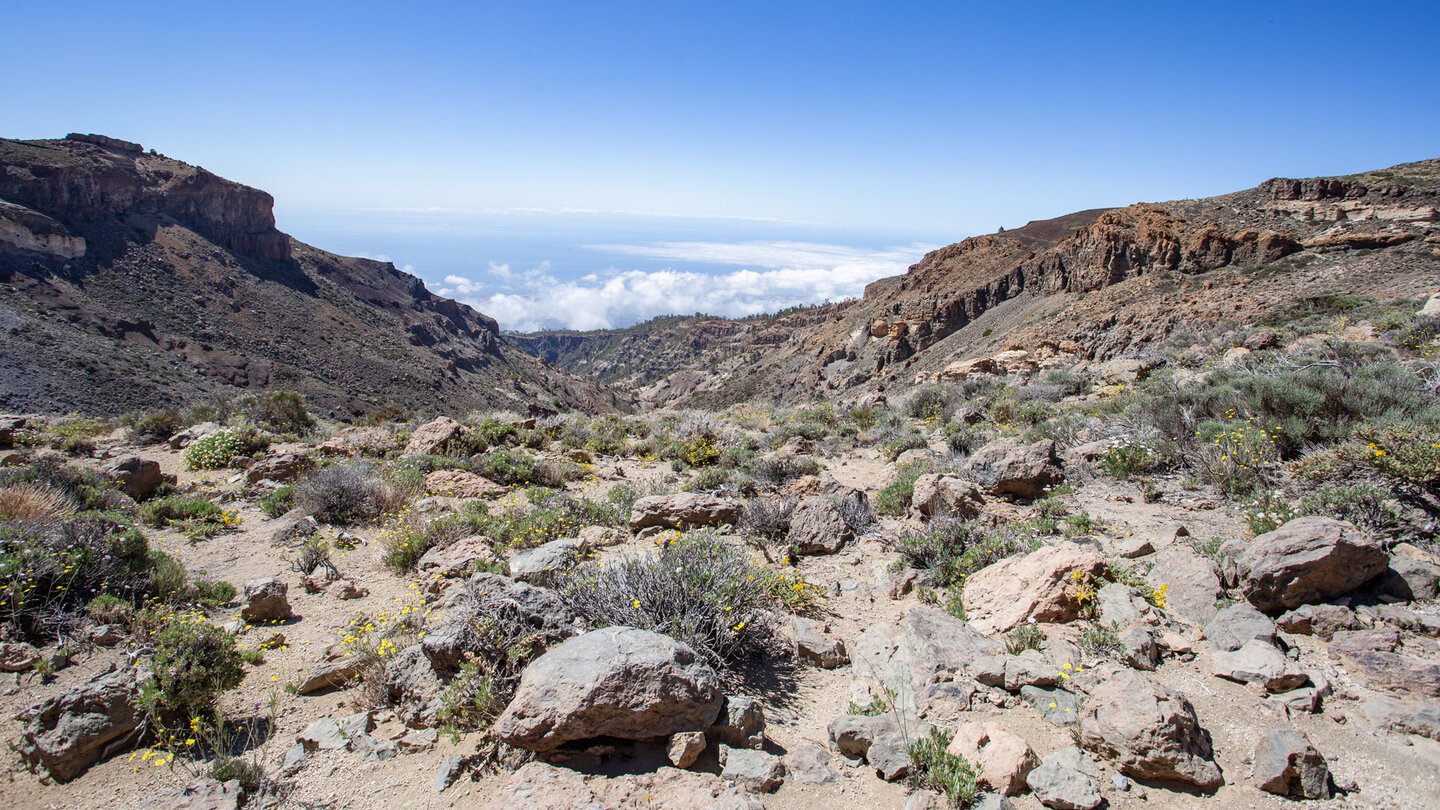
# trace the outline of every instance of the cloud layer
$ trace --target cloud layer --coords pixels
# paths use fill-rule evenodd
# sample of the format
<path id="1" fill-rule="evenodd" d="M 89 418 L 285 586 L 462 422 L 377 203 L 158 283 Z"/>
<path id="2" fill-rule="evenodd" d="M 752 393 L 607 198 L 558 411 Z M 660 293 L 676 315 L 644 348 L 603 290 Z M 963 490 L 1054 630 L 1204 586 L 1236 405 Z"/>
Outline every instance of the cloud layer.
<path id="1" fill-rule="evenodd" d="M 664 261 L 735 266 L 743 269 L 720 273 L 667 269 L 648 271 L 613 268 L 575 280 L 556 279 L 547 263 L 523 272 L 492 262 L 484 280 L 449 274 L 438 294 L 456 298 L 497 319 L 502 328 L 519 331 L 560 328 L 582 330 L 616 328 L 666 314 L 703 313 L 734 317 L 861 296 L 865 285 L 879 278 L 902 273 L 931 246 L 922 245 L 877 249 L 802 242 L 754 241 L 737 243 L 711 242 L 660 242 L 642 245 L 589 245 L 591 250 Z"/>

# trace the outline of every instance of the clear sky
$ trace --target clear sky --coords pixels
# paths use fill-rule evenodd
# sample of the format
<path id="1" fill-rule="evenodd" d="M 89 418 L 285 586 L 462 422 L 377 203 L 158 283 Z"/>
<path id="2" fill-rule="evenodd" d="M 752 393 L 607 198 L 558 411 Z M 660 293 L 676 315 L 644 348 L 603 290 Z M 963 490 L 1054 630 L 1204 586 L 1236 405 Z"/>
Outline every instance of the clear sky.
<path id="1" fill-rule="evenodd" d="M 1440 65 L 1435 58 L 1440 5 L 1433 2 L 1218 2 L 650 3 L 90 2 L 5 4 L 0 136 L 41 139 L 81 130 L 129 139 L 275 194 L 280 227 L 327 250 L 387 257 L 514 327 L 616 325 L 669 310 L 729 314 L 857 294 L 865 281 L 902 270 L 928 247 L 1084 208 L 1219 194 L 1272 177 L 1345 173 L 1440 155 Z"/>

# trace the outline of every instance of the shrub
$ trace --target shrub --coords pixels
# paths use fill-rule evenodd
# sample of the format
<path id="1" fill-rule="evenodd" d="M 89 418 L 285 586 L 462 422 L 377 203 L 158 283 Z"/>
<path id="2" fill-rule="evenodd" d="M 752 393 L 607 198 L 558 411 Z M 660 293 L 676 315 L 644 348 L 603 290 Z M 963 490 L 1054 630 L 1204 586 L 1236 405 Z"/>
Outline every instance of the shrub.
<path id="1" fill-rule="evenodd" d="M 792 455 L 787 452 L 753 458 L 745 468 L 756 481 L 766 486 L 779 487 L 801 477 L 809 475 L 818 475 L 821 469 L 819 463 L 812 458 Z"/>
<path id="2" fill-rule="evenodd" d="M 208 607 L 220 607 L 231 603 L 235 598 L 238 592 L 236 587 L 231 583 L 221 580 L 197 580 L 192 583 L 196 589 L 198 603 Z"/>
<path id="3" fill-rule="evenodd" d="M 183 427 L 183 420 L 177 407 L 153 411 L 139 416 L 129 428 L 128 433 L 130 440 L 138 442 L 164 442 L 168 440 Z"/>
<path id="4" fill-rule="evenodd" d="M 283 485 L 265 495 L 261 501 L 261 509 L 264 514 L 272 519 L 277 518 L 291 511 L 295 505 L 295 488 L 291 485 Z"/>
<path id="5" fill-rule="evenodd" d="M 767 549 L 781 545 L 788 531 L 791 517 L 797 503 L 794 498 L 782 496 L 771 498 L 751 498 L 743 506 L 738 524 L 739 529 L 748 537 L 758 541 L 762 548 Z"/>
<path id="6" fill-rule="evenodd" d="M 938 586 L 947 587 L 961 583 L 972 573 L 1013 555 L 1030 551 L 1038 546 L 1038 541 L 1027 524 L 1010 524 L 988 530 L 976 521 L 963 521 L 947 518 L 940 518 L 931 522 L 925 531 L 905 534 L 896 542 L 902 558 L 910 567 L 930 571 Z"/>
<path id="7" fill-rule="evenodd" d="M 1082 633 L 1078 643 L 1082 651 L 1093 656 L 1110 656 L 1117 655 L 1124 650 L 1120 641 L 1117 627 L 1113 623 L 1108 625 L 1097 624 Z"/>
<path id="8" fill-rule="evenodd" d="M 949 753 L 948 749 L 952 738 L 951 733 L 938 727 L 932 727 L 926 736 L 910 744 L 909 751 L 912 766 L 908 775 L 908 780 L 912 787 L 934 790 L 943 793 L 954 807 L 968 807 L 976 797 L 978 788 L 974 771 L 963 757 Z"/>
<path id="9" fill-rule="evenodd" d="M 408 505 L 389 517 L 377 535 L 377 542 L 381 549 L 381 562 L 398 571 L 410 571 L 430 549 L 436 546 L 441 538 L 440 533 L 431 531 L 432 521 Z"/>
<path id="10" fill-rule="evenodd" d="M 1025 623 L 1014 628 L 1008 635 L 1005 643 L 1007 652 L 1012 655 L 1017 655 L 1026 650 L 1039 650 L 1045 639 L 1043 631 L 1035 624 Z"/>
<path id="11" fill-rule="evenodd" d="M 859 491 L 854 491 L 840 501 L 838 506 L 841 517 L 847 528 L 856 536 L 860 536 L 877 523 L 874 513 L 864 493 Z"/>
<path id="12" fill-rule="evenodd" d="M 24 520 L 57 519 L 66 517 L 74 512 L 74 504 L 64 492 L 44 484 L 28 483 L 6 485 L 0 488 L 0 519 L 9 518 Z"/>
<path id="13" fill-rule="evenodd" d="M 489 452 L 479 458 L 474 471 L 493 481 L 507 486 L 524 485 L 538 485 L 556 488 L 563 486 L 565 479 L 564 471 L 558 464 L 540 460 L 526 453 L 501 449 Z"/>
<path id="14" fill-rule="evenodd" d="M 220 469 L 228 466 L 233 459 L 246 454 L 246 445 L 237 431 L 231 430 L 221 430 L 199 438 L 186 447 L 183 456 L 189 469 L 196 470 Z"/>
<path id="15" fill-rule="evenodd" d="M 621 625 L 661 632 L 692 647 L 703 658 L 723 672 L 776 648 L 774 617 L 775 600 L 760 579 L 761 573 L 743 553 L 706 531 L 683 536 L 649 553 L 628 556 L 605 564 L 587 563 L 572 571 L 560 592 L 568 605 L 594 627 Z"/>
<path id="16" fill-rule="evenodd" d="M 1366 443 L 1365 447 L 1352 452 L 1366 462 L 1376 471 L 1394 484 L 1428 491 L 1433 494 L 1440 494 L 1440 426 L 1389 424 L 1380 426 L 1366 426 L 1358 432 L 1358 437 Z"/>
<path id="17" fill-rule="evenodd" d="M 323 467 L 300 484 L 295 491 L 297 503 L 319 521 L 339 525 L 346 525 L 373 519 L 397 505 L 402 499 L 399 494 L 376 476 L 371 466 L 364 463 L 343 463 Z"/>
<path id="18" fill-rule="evenodd" d="M 134 504 L 126 495 L 114 489 L 114 482 L 98 473 L 69 465 L 55 458 L 41 458 L 27 465 L 0 469 L 0 486 L 21 485 L 26 484 L 58 493 L 69 502 L 75 511 L 124 511 L 133 508 Z"/>
<path id="19" fill-rule="evenodd" d="M 142 696 L 142 704 L 156 717 L 166 721 L 207 716 L 214 712 L 222 693 L 239 685 L 243 677 L 242 661 L 232 635 L 206 622 L 179 618 L 168 623 L 154 636 L 153 683 Z"/>
<path id="20" fill-rule="evenodd" d="M 272 433 L 302 435 L 309 433 L 315 426 L 315 420 L 307 411 L 303 395 L 295 391 L 277 390 L 261 395 L 245 395 L 238 400 L 237 407 L 250 421 Z"/>
<path id="21" fill-rule="evenodd" d="M 155 564 L 144 536 L 126 523 L 104 515 L 97 514 L 66 520 L 0 520 L 0 618 L 21 636 L 54 638 L 57 632 L 67 632 L 84 606 L 98 596 L 109 594 L 133 604 L 159 593 L 153 579 Z"/>
<path id="22" fill-rule="evenodd" d="M 1394 526 L 1401 518 L 1401 514 L 1390 502 L 1390 492 L 1372 485 L 1362 483 L 1348 486 L 1324 486 L 1306 495 L 1300 501 L 1299 513 L 1309 515 L 1322 515 L 1349 521 L 1362 528 L 1373 531 L 1384 531 Z"/>
<path id="23" fill-rule="evenodd" d="M 954 406 L 950 393 L 944 388 L 937 386 L 930 386 L 916 391 L 908 400 L 905 405 L 905 412 L 909 417 L 921 419 L 944 418 Z"/>
<path id="24" fill-rule="evenodd" d="M 913 449 L 924 449 L 928 447 L 928 440 L 918 432 L 910 432 L 883 442 L 881 449 L 882 455 L 888 460 L 893 461 L 906 451 Z"/>
<path id="25" fill-rule="evenodd" d="M 1112 439 L 1109 447 L 1099 460 L 1100 466 L 1113 477 L 1121 479 L 1129 479 L 1137 476 L 1151 474 L 1168 469 L 1173 465 L 1173 458 L 1160 447 L 1158 442 L 1147 443 L 1127 438 Z"/>
<path id="26" fill-rule="evenodd" d="M 158 528 L 174 526 L 191 539 L 208 538 L 239 525 L 239 519 L 237 515 L 205 500 L 174 496 L 147 502 L 139 508 L 139 517 L 148 525 Z"/>
<path id="27" fill-rule="evenodd" d="M 923 462 L 905 464 L 900 467 L 897 480 L 883 488 L 877 494 L 875 500 L 875 511 L 882 515 L 893 516 L 903 516 L 911 503 L 915 481 L 922 475 L 930 471 L 932 465 Z"/>

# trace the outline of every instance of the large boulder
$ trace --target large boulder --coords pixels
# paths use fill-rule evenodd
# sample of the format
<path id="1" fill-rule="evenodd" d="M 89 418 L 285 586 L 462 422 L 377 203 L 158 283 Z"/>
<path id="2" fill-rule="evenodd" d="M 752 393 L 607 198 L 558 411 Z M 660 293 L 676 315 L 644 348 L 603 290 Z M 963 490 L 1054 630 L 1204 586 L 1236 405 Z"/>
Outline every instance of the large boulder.
<path id="1" fill-rule="evenodd" d="M 202 422 L 174 434 L 168 441 L 169 445 L 174 449 L 181 449 L 185 448 L 198 439 L 221 430 L 221 426 L 214 422 Z"/>
<path id="2" fill-rule="evenodd" d="M 680 493 L 674 495 L 645 497 L 637 500 L 633 507 L 629 520 L 630 529 L 636 531 L 654 526 L 671 529 L 734 524 L 739 520 L 740 506 L 735 502 L 708 495 L 693 493 Z"/>
<path id="3" fill-rule="evenodd" d="M 237 778 L 223 783 L 211 778 L 202 776 L 191 781 L 182 787 L 159 791 L 160 795 L 154 796 L 138 806 L 137 810 L 238 810 L 244 792 Z"/>
<path id="4" fill-rule="evenodd" d="M 14 747 L 32 771 L 42 767 L 58 782 L 67 782 L 77 777 L 102 758 L 137 742 L 145 720 L 145 713 L 139 704 L 142 685 L 149 680 L 150 672 L 139 669 L 123 669 L 100 675 L 77 687 L 43 701 L 27 710 L 22 717 L 27 720 L 24 731 Z"/>
<path id="5" fill-rule="evenodd" d="M 1041 548 L 1026 555 L 1003 560 L 974 573 L 965 583 L 962 598 L 969 624 L 981 633 L 991 635 L 1005 632 L 1027 620 L 1058 623 L 1071 621 L 1079 617 L 1082 605 L 1076 598 L 1073 585 L 1077 578 L 1098 577 L 1104 570 L 1104 559 L 1097 551 L 1079 544 L 1067 542 Z"/>
<path id="6" fill-rule="evenodd" d="M 826 497 L 807 497 L 796 505 L 791 515 L 787 541 L 802 555 L 836 553 L 853 535 L 837 506 Z"/>
<path id="7" fill-rule="evenodd" d="M 1234 561 L 1241 591 L 1249 602 L 1262 611 L 1273 613 L 1327 600 L 1355 589 L 1384 572 L 1388 565 L 1387 555 L 1376 543 L 1349 522 L 1314 516 L 1294 519 L 1275 530 L 1258 536 L 1242 549 Z"/>
<path id="8" fill-rule="evenodd" d="M 541 585 L 549 584 L 560 575 L 579 564 L 586 550 L 582 542 L 573 538 L 560 538 L 535 548 L 521 550 L 514 553 L 509 561 L 510 576 L 519 581 Z"/>
<path id="9" fill-rule="evenodd" d="M 628 627 L 612 627 L 576 636 L 542 655 L 525 669 L 515 696 L 494 725 L 497 736 L 509 744 L 532 751 L 549 751 L 569 741 L 605 736 L 633 739 L 664 737 L 678 732 L 702 730 L 711 725 L 719 714 L 724 699 L 718 675 L 686 645 L 658 633 Z"/>
<path id="10" fill-rule="evenodd" d="M 1099 781 L 1101 775 L 1099 769 L 1085 757 L 1081 750 L 1072 746 L 1046 756 L 1037 767 L 1028 774 L 1027 783 L 1038 800 L 1045 806 L 1054 810 L 1093 810 L 1101 805 L 1103 801 Z"/>
<path id="11" fill-rule="evenodd" d="M 492 540 L 481 535 L 472 535 L 442 546 L 433 547 L 423 555 L 417 564 L 417 572 L 430 578 L 448 578 L 463 577 L 470 573 L 474 567 L 491 564 L 496 560 Z"/>
<path id="12" fill-rule="evenodd" d="M 468 433 L 468 428 L 451 418 L 442 416 L 416 429 L 413 433 L 404 450 L 403 455 L 434 455 L 443 452 L 448 444 Z"/>
<path id="13" fill-rule="evenodd" d="M 1255 749 L 1252 761 L 1252 775 L 1259 789 L 1278 795 L 1307 799 L 1322 799 L 1330 797 L 1328 764 L 1304 735 L 1291 729 L 1276 729 L 1267 733 Z"/>
<path id="14" fill-rule="evenodd" d="M 1038 498 L 1051 486 L 1062 483 L 1064 476 L 1054 440 L 1043 440 L 1025 446 L 1011 439 L 1000 439 L 989 443 L 971 456 L 964 468 L 967 475 L 997 497 L 1006 495 L 1029 499 Z"/>
<path id="15" fill-rule="evenodd" d="M 1308 679 L 1306 672 L 1272 644 L 1260 639 L 1252 638 L 1233 651 L 1217 650 L 1212 659 L 1212 671 L 1216 676 L 1239 682 L 1260 685 L 1269 694 L 1289 691 L 1305 684 Z"/>
<path id="16" fill-rule="evenodd" d="M 502 496 L 508 492 L 507 488 L 475 473 L 462 470 L 447 469 L 432 471 L 425 476 L 425 492 L 434 495 L 462 498 L 492 498 Z"/>
<path id="17" fill-rule="evenodd" d="M 1215 762 L 1208 734 L 1201 728 L 1193 707 L 1183 695 L 1131 670 L 1122 670 L 1094 688 L 1082 707 L 1080 723 L 1082 746 L 1104 757 L 1115 760 L 1120 772 L 1138 779 L 1186 783 L 1206 790 L 1218 788 L 1224 781 Z"/>
<path id="18" fill-rule="evenodd" d="M 978 786 L 1008 797 L 1025 792 L 1027 775 L 1040 764 L 1039 758 L 1024 739 L 995 722 L 969 722 L 958 726 L 947 752 L 962 757 L 975 769 Z"/>
<path id="19" fill-rule="evenodd" d="M 913 490 L 910 517 L 915 518 L 930 518 L 945 516 L 967 520 L 978 516 L 985 503 L 983 492 L 976 485 L 955 475 L 945 474 L 925 474 L 916 479 Z"/>
<path id="20" fill-rule="evenodd" d="M 151 496 L 164 483 L 165 478 L 160 466 L 156 461 L 131 454 L 120 456 L 112 461 L 105 470 L 120 486 L 123 491 L 136 501 L 141 501 Z"/>

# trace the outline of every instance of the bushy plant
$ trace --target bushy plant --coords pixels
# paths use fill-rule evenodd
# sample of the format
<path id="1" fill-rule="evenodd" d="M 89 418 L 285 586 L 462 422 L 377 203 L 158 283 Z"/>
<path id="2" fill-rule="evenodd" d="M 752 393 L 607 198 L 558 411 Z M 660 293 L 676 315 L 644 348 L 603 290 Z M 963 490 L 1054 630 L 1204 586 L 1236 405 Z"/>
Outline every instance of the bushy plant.
<path id="1" fill-rule="evenodd" d="M 222 693 L 238 686 L 243 678 L 242 660 L 232 635 L 202 620 L 176 618 L 152 637 L 155 651 L 152 661 L 153 683 L 142 695 L 142 704 L 157 718 L 168 724 L 182 718 L 205 717 L 213 712 Z"/>
<path id="2" fill-rule="evenodd" d="M 687 644 L 722 673 L 775 649 L 775 599 L 761 580 L 761 571 L 741 552 L 707 531 L 682 536 L 652 551 L 609 561 L 604 565 L 589 562 L 573 570 L 563 585 L 562 598 L 578 614 L 594 627 L 621 625 L 660 632 Z"/>
<path id="3" fill-rule="evenodd" d="M 978 788 L 974 770 L 963 757 L 947 752 L 953 735 L 940 727 L 932 727 L 926 736 L 911 743 L 909 747 L 911 766 L 907 779 L 913 787 L 934 790 L 944 794 L 953 806 L 959 808 L 967 807 L 976 799 Z"/>
<path id="4" fill-rule="evenodd" d="M 146 502 L 139 508 L 139 517 L 148 525 L 158 528 L 173 526 L 192 539 L 211 537 L 239 525 L 240 521 L 238 515 L 206 500 L 174 496 Z"/>
<path id="5" fill-rule="evenodd" d="M 138 442 L 165 442 L 184 427 L 184 423 L 178 408 L 168 408 L 149 412 L 138 416 L 129 428 L 128 433 L 130 440 Z"/>
<path id="6" fill-rule="evenodd" d="M 344 525 L 371 520 L 403 503 L 403 497 L 377 476 L 369 463 L 340 463 L 321 468 L 296 487 L 295 494 L 296 502 L 308 513 L 323 522 Z"/>
<path id="7" fill-rule="evenodd" d="M 32 483 L 18 483 L 0 486 L 0 519 L 9 518 L 24 520 L 58 519 L 70 516 L 75 510 L 75 505 L 65 492 L 44 484 Z"/>
<path id="8" fill-rule="evenodd" d="M 762 548 L 767 549 L 781 545 L 789 529 L 790 520 L 797 503 L 794 498 L 781 496 L 770 498 L 757 497 L 749 499 L 743 506 L 738 524 L 738 527 L 745 536 L 757 542 Z"/>
<path id="9" fill-rule="evenodd" d="M 293 509 L 295 505 L 295 488 L 291 485 L 283 485 L 265 495 L 260 502 L 261 509 L 264 514 L 272 519 L 280 517 Z"/>
<path id="10" fill-rule="evenodd" d="M 897 479 L 877 492 L 874 504 L 875 511 L 881 515 L 894 516 L 903 516 L 910 505 L 916 480 L 922 475 L 931 471 L 931 465 L 925 462 L 918 462 L 901 465 Z"/>
<path id="11" fill-rule="evenodd" d="M 23 466 L 0 468 L 0 486 L 28 485 L 56 493 L 76 511 L 129 511 L 135 504 L 123 493 L 115 489 L 113 481 L 96 472 L 73 466 L 53 457 L 45 457 Z M 29 501 L 26 495 L 13 496 Z"/>
<path id="12" fill-rule="evenodd" d="M 305 435 L 313 429 L 316 423 L 306 408 L 304 396 L 298 392 L 285 390 L 276 390 L 260 395 L 245 395 L 238 400 L 237 407 L 250 421 L 266 430 L 279 434 Z"/>
<path id="13" fill-rule="evenodd" d="M 962 583 L 970 574 L 1008 557 L 1033 550 L 1039 543 L 1031 528 L 1023 523 L 987 528 L 976 521 L 963 521 L 950 518 L 939 518 L 932 521 L 924 531 L 905 534 L 896 542 L 903 561 L 912 568 L 930 571 L 938 586 L 946 587 Z"/>
<path id="14" fill-rule="evenodd" d="M 1045 639 L 1044 634 L 1036 624 L 1030 623 L 1025 623 L 1017 626 L 1010 632 L 1006 638 L 1005 644 L 1007 652 L 1011 655 L 1018 655 L 1026 650 L 1039 650 Z"/>
<path id="15" fill-rule="evenodd" d="M 194 470 L 203 470 L 220 469 L 228 466 L 233 459 L 246 454 L 246 443 L 236 430 L 220 430 L 197 439 L 186 447 L 183 456 L 189 469 Z"/>
<path id="16" fill-rule="evenodd" d="M 548 461 L 543 461 L 523 452 L 502 449 L 489 451 L 476 461 L 475 472 L 497 483 L 509 486 L 522 485 L 537 485 L 558 488 L 564 485 L 566 474 L 559 464 Z"/>
<path id="17" fill-rule="evenodd" d="M 913 449 L 924 449 L 928 447 L 928 440 L 921 434 L 917 432 L 910 432 L 888 440 L 881 445 L 881 453 L 887 460 L 894 461 L 905 451 Z"/>
<path id="18" fill-rule="evenodd" d="M 784 453 L 754 457 L 743 468 L 759 483 L 766 486 L 777 487 L 783 486 L 793 480 L 808 475 L 818 475 L 821 469 L 819 463 L 812 458 Z"/>

